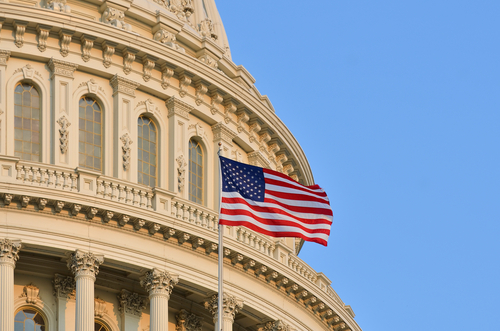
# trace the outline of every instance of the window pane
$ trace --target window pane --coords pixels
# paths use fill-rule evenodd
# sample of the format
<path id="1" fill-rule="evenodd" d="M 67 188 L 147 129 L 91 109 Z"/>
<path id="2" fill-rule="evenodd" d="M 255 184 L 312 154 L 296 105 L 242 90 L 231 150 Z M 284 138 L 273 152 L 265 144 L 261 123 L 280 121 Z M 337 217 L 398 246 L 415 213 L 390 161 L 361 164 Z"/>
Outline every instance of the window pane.
<path id="1" fill-rule="evenodd" d="M 154 186 L 156 182 L 156 172 L 157 166 L 156 162 L 157 158 L 156 141 L 157 134 L 156 130 L 156 126 L 152 120 L 141 115 L 138 119 L 138 179 L 139 183 L 150 186 Z"/>
<path id="2" fill-rule="evenodd" d="M 102 112 L 98 103 L 92 98 L 84 96 L 80 99 L 79 106 L 79 145 L 80 159 L 79 164 L 84 167 L 94 170 L 101 171 L 102 157 L 102 137 L 101 116 Z"/>

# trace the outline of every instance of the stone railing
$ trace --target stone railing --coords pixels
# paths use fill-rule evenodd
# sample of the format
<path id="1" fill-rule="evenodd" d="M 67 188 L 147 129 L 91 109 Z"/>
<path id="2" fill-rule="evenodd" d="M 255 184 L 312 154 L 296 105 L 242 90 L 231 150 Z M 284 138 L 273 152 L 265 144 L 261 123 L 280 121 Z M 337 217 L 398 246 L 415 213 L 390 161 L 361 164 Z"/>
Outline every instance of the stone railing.
<path id="1" fill-rule="evenodd" d="M 218 230 L 217 224 L 218 222 L 217 214 L 216 213 L 205 208 L 192 202 L 182 199 L 178 198 L 174 198 L 171 202 L 171 216 L 177 219 L 182 220 L 186 222 L 191 223 L 206 229 L 217 232 Z"/>
<path id="2" fill-rule="evenodd" d="M 274 257 L 275 244 L 275 240 L 271 238 L 260 235 L 253 231 L 249 229 L 242 227 L 238 227 L 236 230 L 236 240 L 270 257 Z"/>
<path id="3" fill-rule="evenodd" d="M 45 166 L 41 167 L 37 164 L 25 162 L 21 163 L 17 163 L 15 181 L 25 184 L 44 187 L 65 190 L 76 191 L 78 182 L 78 174 L 73 170 L 68 169 L 64 170 L 58 167 Z"/>
<path id="4" fill-rule="evenodd" d="M 112 200 L 124 203 L 128 205 L 148 209 L 153 209 L 153 205 L 152 203 L 154 196 L 153 190 L 150 188 L 143 187 L 126 182 L 120 181 L 112 178 L 98 177 L 97 180 L 96 196 L 105 199 Z"/>
<path id="5" fill-rule="evenodd" d="M 288 267 L 294 271 L 300 274 L 300 275 L 313 283 L 316 283 L 317 277 L 317 272 L 308 265 L 294 255 L 293 254 L 289 254 L 288 259 Z"/>

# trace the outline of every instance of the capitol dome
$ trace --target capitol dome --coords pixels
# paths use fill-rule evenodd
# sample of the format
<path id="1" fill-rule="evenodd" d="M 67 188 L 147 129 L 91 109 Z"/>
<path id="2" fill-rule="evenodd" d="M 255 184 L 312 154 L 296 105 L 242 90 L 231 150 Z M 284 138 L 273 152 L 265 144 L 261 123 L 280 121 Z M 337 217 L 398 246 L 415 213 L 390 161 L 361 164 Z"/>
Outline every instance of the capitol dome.
<path id="1" fill-rule="evenodd" d="M 0 0 L 0 331 L 205 331 L 214 330 L 217 312 L 218 206 L 218 172 L 216 152 L 221 145 L 221 155 L 231 159 L 281 172 L 305 185 L 314 184 L 311 168 L 297 140 L 276 115 L 269 99 L 256 89 L 254 79 L 245 68 L 232 62 L 226 33 L 213 0 Z M 224 331 L 276 331 L 361 330 L 354 320 L 354 311 L 339 298 L 326 275 L 311 268 L 297 256 L 303 243 L 297 238 L 272 238 L 242 227 L 226 227 L 224 235 Z"/>

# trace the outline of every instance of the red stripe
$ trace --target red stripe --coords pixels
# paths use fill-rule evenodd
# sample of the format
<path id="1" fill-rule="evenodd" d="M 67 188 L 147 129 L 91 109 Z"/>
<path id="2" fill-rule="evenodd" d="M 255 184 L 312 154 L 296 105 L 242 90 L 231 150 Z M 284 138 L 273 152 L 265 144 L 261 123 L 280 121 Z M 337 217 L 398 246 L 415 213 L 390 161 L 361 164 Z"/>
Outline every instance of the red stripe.
<path id="1" fill-rule="evenodd" d="M 321 209 L 320 212 L 316 212 L 317 208 L 311 208 L 295 207 L 301 209 L 299 212 L 318 215 L 319 219 L 305 219 L 297 216 L 282 209 L 265 206 L 261 206 L 249 204 L 248 201 L 243 198 L 232 198 L 222 197 L 222 204 L 229 204 L 240 203 L 245 205 L 257 212 L 273 213 L 278 214 L 284 215 L 295 219 L 301 222 L 308 224 L 316 224 L 318 223 L 331 224 L 332 222 L 321 217 L 322 215 L 327 216 L 333 216 L 331 210 L 327 210 Z M 330 212 L 329 214 L 323 212 L 325 211 Z M 272 200 L 268 202 L 273 203 Z M 288 209 L 288 206 L 284 207 Z"/>
<path id="2" fill-rule="evenodd" d="M 285 199 L 291 200 L 304 201 L 313 201 L 327 205 L 329 205 L 329 201 L 328 201 L 324 199 L 307 195 L 299 194 L 295 194 L 286 192 L 282 192 L 271 190 L 266 189 L 265 192 L 266 196 L 268 194 Z"/>
<path id="3" fill-rule="evenodd" d="M 285 187 L 297 190 L 297 191 L 301 191 L 305 192 L 319 196 L 325 197 L 327 196 L 325 192 L 317 192 L 306 189 L 301 187 L 297 187 L 297 185 L 295 185 L 285 182 L 274 179 L 269 178 L 265 178 L 265 182 L 267 185 L 267 183 L 278 186 Z"/>
<path id="4" fill-rule="evenodd" d="M 251 212 L 243 209 L 237 209 L 235 210 L 222 208 L 220 216 L 223 220 L 223 215 L 227 215 L 238 216 L 243 215 L 248 216 L 260 223 L 268 225 L 274 225 L 278 226 L 278 225 L 294 227 L 299 228 L 309 233 L 322 233 L 329 234 L 331 230 L 327 229 L 311 229 L 304 226 L 298 223 L 292 221 L 271 219 L 262 218 L 257 216 Z M 330 225 L 330 223 L 318 222 L 314 224 L 321 224 Z"/>
<path id="5" fill-rule="evenodd" d="M 285 208 L 291 211 L 305 213 L 318 214 L 322 215 L 333 216 L 333 212 L 329 206 L 324 208 L 310 207 L 296 206 L 285 204 L 279 201 L 273 199 L 269 197 L 265 197 L 264 202 L 268 203 L 272 203 L 284 208 Z"/>
<path id="6" fill-rule="evenodd" d="M 253 230 L 260 233 L 273 237 L 298 237 L 303 239 L 306 241 L 315 242 L 327 246 L 327 241 L 321 238 L 311 238 L 306 236 L 301 233 L 295 232 L 276 232 L 268 231 L 253 224 L 246 221 L 231 221 L 221 219 L 220 224 L 231 226 L 244 226 Z"/>

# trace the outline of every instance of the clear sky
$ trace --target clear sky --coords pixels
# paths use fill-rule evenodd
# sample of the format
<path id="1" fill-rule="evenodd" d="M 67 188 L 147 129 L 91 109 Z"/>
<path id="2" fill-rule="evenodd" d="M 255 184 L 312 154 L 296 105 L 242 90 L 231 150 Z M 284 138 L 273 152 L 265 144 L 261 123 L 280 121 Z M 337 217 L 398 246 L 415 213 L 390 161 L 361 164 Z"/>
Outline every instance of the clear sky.
<path id="1" fill-rule="evenodd" d="M 234 62 L 245 66 L 256 79 L 256 85 L 262 94 L 268 95 L 278 115 L 294 134 L 309 160 L 316 182 L 327 190 L 335 216 L 328 248 L 306 242 L 300 256 L 318 271 L 324 272 L 332 281 L 333 287 L 345 303 L 352 306 L 358 323 L 365 331 L 414 330 L 500 330 L 500 111 L 500 1 L 429 0 L 411 1 L 392 0 L 242 1 L 216 0 L 228 36 Z"/>

